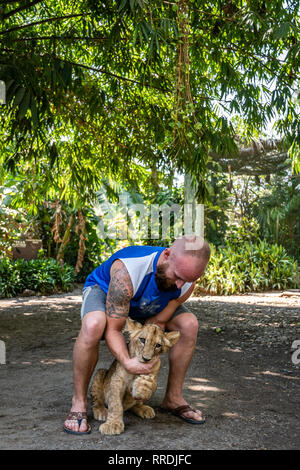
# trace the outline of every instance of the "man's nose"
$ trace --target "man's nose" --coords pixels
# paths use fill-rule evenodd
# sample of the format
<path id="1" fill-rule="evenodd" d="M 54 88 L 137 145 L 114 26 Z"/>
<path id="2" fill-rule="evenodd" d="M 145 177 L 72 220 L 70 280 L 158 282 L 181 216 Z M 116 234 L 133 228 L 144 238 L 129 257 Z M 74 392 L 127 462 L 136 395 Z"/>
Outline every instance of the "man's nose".
<path id="1" fill-rule="evenodd" d="M 181 280 L 177 280 L 175 283 L 175 284 L 178 289 L 182 287 L 184 285 L 185 281 Z"/>

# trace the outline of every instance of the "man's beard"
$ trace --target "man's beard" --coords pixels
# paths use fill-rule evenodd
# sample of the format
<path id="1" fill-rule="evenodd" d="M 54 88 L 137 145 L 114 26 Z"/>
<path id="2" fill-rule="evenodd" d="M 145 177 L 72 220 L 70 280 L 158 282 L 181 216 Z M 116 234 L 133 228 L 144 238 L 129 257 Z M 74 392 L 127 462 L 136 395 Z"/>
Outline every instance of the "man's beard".
<path id="1" fill-rule="evenodd" d="M 163 266 L 158 266 L 155 275 L 155 279 L 158 289 L 163 291 L 166 292 L 173 292 L 179 289 L 177 287 L 175 284 L 170 284 L 170 282 L 167 277 L 166 279 L 165 272 L 165 267 Z"/>

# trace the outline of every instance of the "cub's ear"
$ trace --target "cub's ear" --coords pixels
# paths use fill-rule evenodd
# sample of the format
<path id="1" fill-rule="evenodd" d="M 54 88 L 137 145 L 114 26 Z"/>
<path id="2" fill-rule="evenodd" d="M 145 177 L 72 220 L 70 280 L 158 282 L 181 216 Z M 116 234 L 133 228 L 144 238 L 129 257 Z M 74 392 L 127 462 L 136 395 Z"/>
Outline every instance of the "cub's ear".
<path id="1" fill-rule="evenodd" d="M 140 323 L 131 319 L 132 318 L 127 317 L 123 332 L 129 332 L 127 333 L 132 334 L 138 331 L 143 328 L 143 325 Z"/>
<path id="2" fill-rule="evenodd" d="M 164 334 L 164 339 L 165 347 L 166 349 L 170 348 L 175 345 L 177 341 L 178 341 L 180 336 L 180 332 L 178 331 L 172 331 Z"/>

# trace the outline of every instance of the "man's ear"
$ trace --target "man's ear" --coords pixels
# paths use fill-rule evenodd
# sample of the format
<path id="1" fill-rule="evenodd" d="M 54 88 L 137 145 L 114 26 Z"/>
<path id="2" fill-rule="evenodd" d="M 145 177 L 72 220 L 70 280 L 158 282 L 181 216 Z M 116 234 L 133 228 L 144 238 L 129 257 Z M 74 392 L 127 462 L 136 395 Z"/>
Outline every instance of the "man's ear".
<path id="1" fill-rule="evenodd" d="M 130 335 L 131 336 L 135 333 L 136 333 L 141 329 L 143 328 L 143 325 L 140 323 L 131 319 L 130 317 L 127 317 L 123 332 L 128 332 Z"/>
<path id="2" fill-rule="evenodd" d="M 175 345 L 177 341 L 178 341 L 180 336 L 180 332 L 178 331 L 172 331 L 164 334 L 164 344 L 166 349 L 170 348 Z"/>
<path id="3" fill-rule="evenodd" d="M 167 248 L 163 251 L 164 259 L 166 260 L 168 259 L 171 253 L 171 250 L 168 248 Z"/>

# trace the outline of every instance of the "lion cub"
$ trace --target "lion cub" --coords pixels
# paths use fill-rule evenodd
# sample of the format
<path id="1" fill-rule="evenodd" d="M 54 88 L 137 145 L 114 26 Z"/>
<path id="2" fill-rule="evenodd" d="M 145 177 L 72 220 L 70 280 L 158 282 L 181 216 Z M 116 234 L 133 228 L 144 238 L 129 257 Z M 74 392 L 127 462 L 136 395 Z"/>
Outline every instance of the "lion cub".
<path id="1" fill-rule="evenodd" d="M 94 418 L 98 420 L 102 420 L 107 421 L 99 426 L 99 431 L 103 434 L 119 434 L 124 431 L 123 412 L 129 409 L 142 418 L 150 419 L 155 417 L 155 411 L 149 406 L 145 405 L 137 400 L 146 401 L 153 395 L 157 387 L 157 378 L 161 364 L 160 358 L 153 368 L 151 373 L 147 375 L 134 375 L 127 372 L 120 363 L 115 360 L 108 370 L 102 369 L 98 370 L 94 378 L 91 389 L 91 394 L 93 401 L 93 410 Z M 128 318 L 123 332 L 129 332 L 129 354 L 131 358 L 136 356 L 140 362 L 149 362 L 172 347 L 178 341 L 180 334 L 178 331 L 164 333 L 160 327 L 154 324 L 143 325 Z"/>

